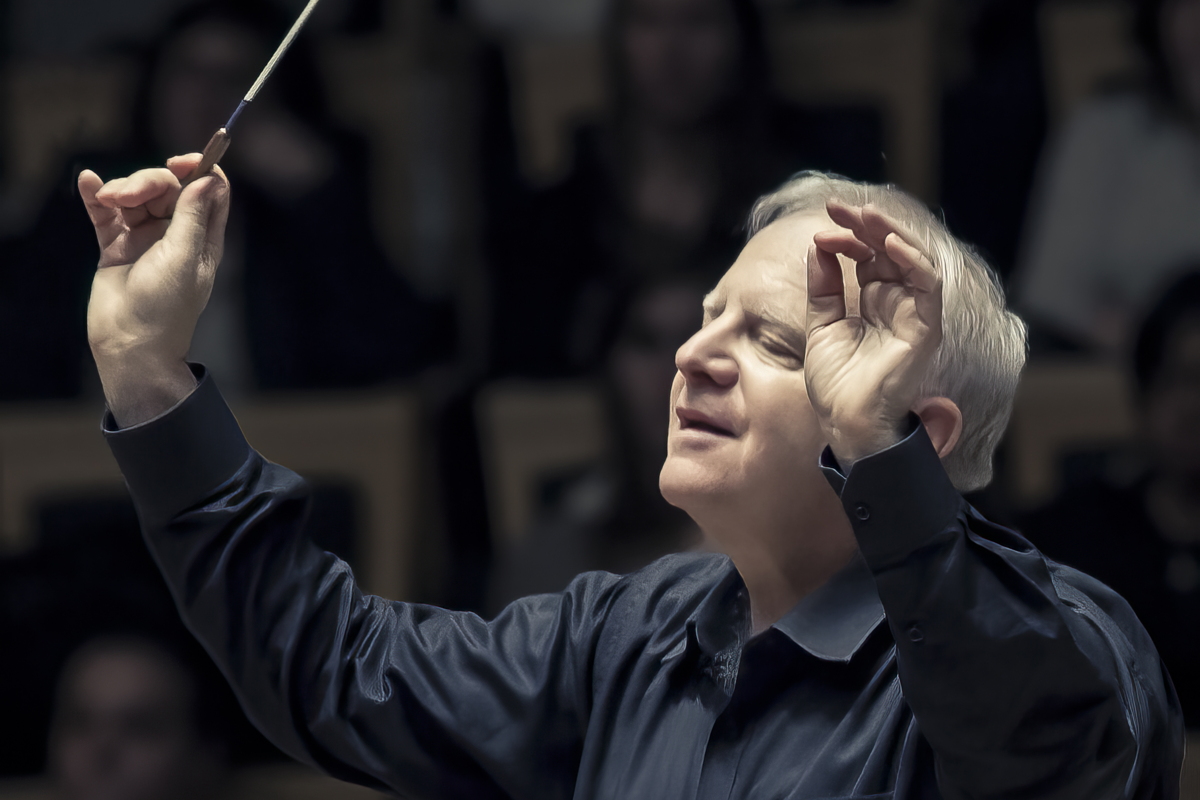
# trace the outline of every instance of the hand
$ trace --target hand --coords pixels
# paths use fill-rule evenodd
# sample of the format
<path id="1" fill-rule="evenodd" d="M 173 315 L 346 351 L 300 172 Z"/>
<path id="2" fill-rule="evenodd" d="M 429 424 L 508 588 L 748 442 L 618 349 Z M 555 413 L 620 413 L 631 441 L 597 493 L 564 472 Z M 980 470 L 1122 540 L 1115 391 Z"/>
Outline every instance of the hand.
<path id="1" fill-rule="evenodd" d="M 808 259 L 808 295 L 805 375 L 809 398 L 836 457 L 844 467 L 902 439 L 904 421 L 916 402 L 942 337 L 942 283 L 927 255 L 917 246 L 912 236 L 895 220 L 869 205 L 856 208 L 832 201 L 826 205 L 831 219 L 842 228 L 816 234 Z M 838 254 L 854 259 L 860 290 L 860 317 L 847 316 L 844 284 Z"/>
<path id="2" fill-rule="evenodd" d="M 88 307 L 88 337 L 109 405 L 120 426 L 134 425 L 170 408 L 194 389 L 194 380 L 185 362 L 198 317 L 207 302 L 221 257 L 229 204 L 229 185 L 220 169 L 181 190 L 180 181 L 200 163 L 200 154 L 169 159 L 166 168 L 148 169 L 105 183 L 88 169 L 79 175 L 79 190 L 97 233 L 101 254 Z"/>

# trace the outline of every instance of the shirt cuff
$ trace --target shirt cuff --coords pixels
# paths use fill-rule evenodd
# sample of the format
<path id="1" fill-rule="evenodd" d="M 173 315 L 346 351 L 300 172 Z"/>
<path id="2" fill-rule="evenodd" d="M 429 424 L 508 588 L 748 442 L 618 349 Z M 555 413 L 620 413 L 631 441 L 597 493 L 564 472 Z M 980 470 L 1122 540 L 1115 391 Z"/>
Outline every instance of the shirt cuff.
<path id="1" fill-rule="evenodd" d="M 914 430 L 901 441 L 879 452 L 855 462 L 847 474 L 843 474 L 829 447 L 821 454 L 820 466 L 830 484 L 839 495 L 867 563 L 876 571 L 888 568 L 930 542 L 951 525 L 965 503 L 947 475 L 923 425 L 917 420 Z"/>
<path id="2" fill-rule="evenodd" d="M 103 423 L 104 435 L 116 459 L 143 520 L 162 521 L 173 517 L 203 500 L 238 471 L 253 452 L 243 435 L 235 418 L 226 405 L 215 383 L 202 365 L 190 365 L 198 381 L 194 391 L 166 412 L 148 421 L 119 430 L 110 412 L 106 412 Z"/>

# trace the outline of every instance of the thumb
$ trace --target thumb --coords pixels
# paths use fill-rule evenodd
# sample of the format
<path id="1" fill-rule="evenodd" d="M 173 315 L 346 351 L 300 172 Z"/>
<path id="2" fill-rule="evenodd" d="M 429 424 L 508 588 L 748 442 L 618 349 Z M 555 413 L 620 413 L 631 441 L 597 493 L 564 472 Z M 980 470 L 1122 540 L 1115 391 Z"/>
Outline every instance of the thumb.
<path id="1" fill-rule="evenodd" d="M 170 224 L 163 238 L 163 243 L 176 257 L 189 261 L 197 261 L 203 269 L 215 270 L 223 251 L 224 236 L 228 217 L 230 193 L 228 181 L 219 167 L 214 167 L 213 172 L 187 186 L 180 195 Z"/>

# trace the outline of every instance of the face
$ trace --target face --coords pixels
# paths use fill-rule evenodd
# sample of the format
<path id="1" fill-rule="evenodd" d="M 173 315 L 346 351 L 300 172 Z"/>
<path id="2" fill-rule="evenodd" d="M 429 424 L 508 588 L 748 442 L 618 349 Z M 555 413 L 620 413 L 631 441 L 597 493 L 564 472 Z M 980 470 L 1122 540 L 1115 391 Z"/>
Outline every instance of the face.
<path id="1" fill-rule="evenodd" d="M 688 511 L 703 529 L 706 517 L 716 509 L 777 509 L 785 514 L 810 508 L 816 492 L 832 495 L 816 464 L 825 442 L 807 396 L 804 373 L 806 286 L 805 257 L 816 232 L 834 227 L 828 217 L 821 215 L 796 215 L 776 221 L 753 237 L 704 304 L 704 326 L 677 352 L 677 371 L 672 390 L 668 455 L 659 480 L 666 500 Z"/>
<path id="2" fill-rule="evenodd" d="M 199 756 L 203 748 L 192 727 L 190 711 L 192 687 L 184 672 L 163 655 L 131 648 L 95 651 L 86 655 L 69 670 L 60 689 L 50 749 L 51 763 L 64 797 L 74 800 L 174 800 L 196 796 L 196 789 L 210 780 L 212 764 L 206 766 Z"/>
<path id="3" fill-rule="evenodd" d="M 622 46 L 635 103 L 641 111 L 663 123 L 677 125 L 693 124 L 712 114 L 732 89 L 740 56 L 740 45 L 734 17 L 727 0 L 629 0 L 629 11 L 622 29 Z"/>
<path id="4" fill-rule="evenodd" d="M 155 136 L 161 146 L 171 153 L 190 152 L 207 141 L 214 131 L 226 121 L 256 76 L 258 67 L 267 59 L 262 43 L 248 30 L 230 23 L 213 20 L 199 23 L 182 31 L 168 49 L 156 73 L 151 89 L 152 122 Z"/>

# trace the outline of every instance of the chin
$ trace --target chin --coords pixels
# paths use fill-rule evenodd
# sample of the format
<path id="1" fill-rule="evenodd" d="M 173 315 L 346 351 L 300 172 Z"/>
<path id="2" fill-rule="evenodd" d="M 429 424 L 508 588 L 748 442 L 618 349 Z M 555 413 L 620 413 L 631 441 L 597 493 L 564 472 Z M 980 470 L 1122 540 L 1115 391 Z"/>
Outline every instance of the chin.
<path id="1" fill-rule="evenodd" d="M 708 465 L 676 455 L 668 455 L 660 474 L 659 486 L 661 494 L 668 503 L 685 511 L 696 518 L 696 512 L 703 510 L 705 506 L 728 497 L 732 490 L 727 472 L 714 469 Z"/>

